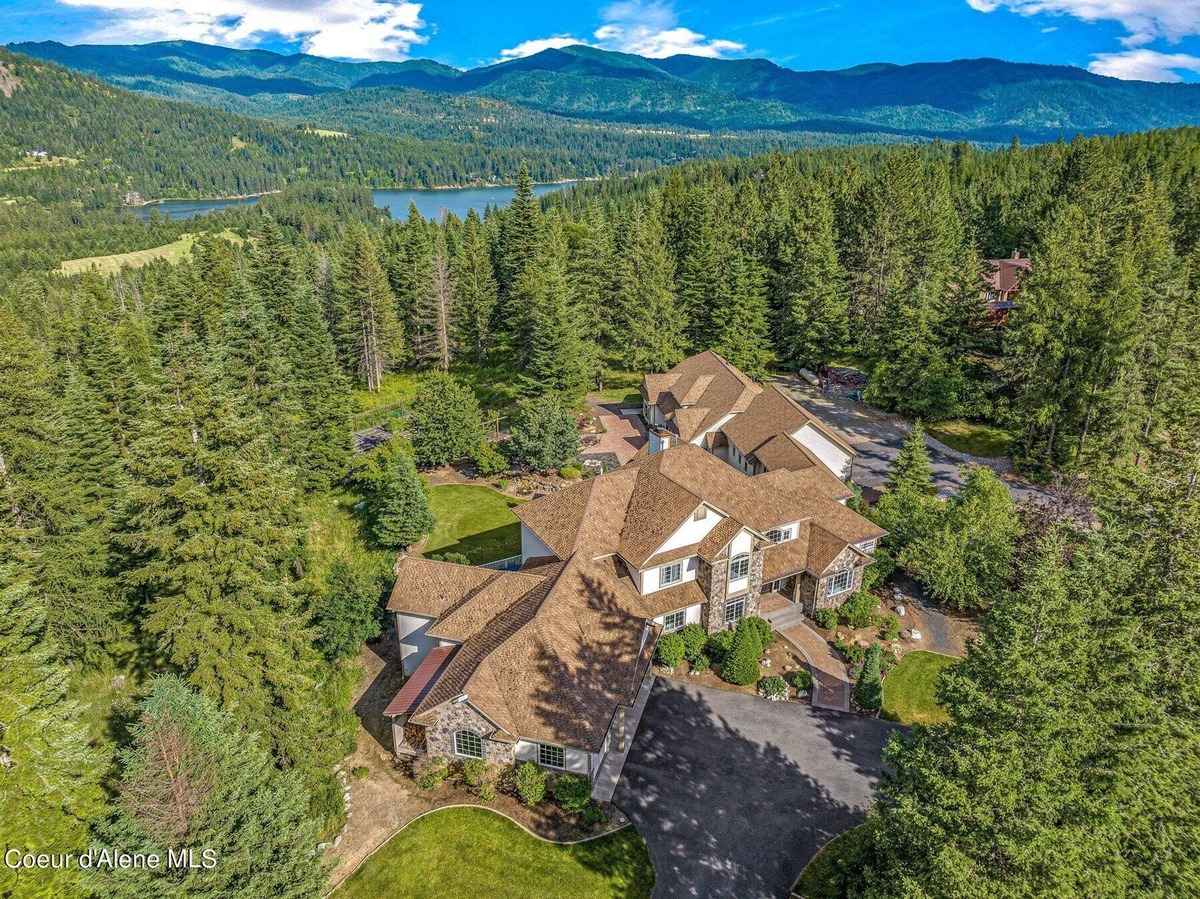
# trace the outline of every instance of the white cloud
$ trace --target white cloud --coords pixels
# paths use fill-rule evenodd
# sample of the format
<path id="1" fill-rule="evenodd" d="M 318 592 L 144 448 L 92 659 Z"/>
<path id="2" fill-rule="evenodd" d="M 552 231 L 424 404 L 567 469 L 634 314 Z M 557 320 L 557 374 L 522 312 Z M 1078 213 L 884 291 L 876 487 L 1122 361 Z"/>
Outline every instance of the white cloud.
<path id="1" fill-rule="evenodd" d="M 1200 72 L 1200 57 L 1182 53 L 1169 54 L 1142 48 L 1118 52 L 1096 54 L 1087 68 L 1093 73 L 1127 80 L 1137 80 L 1161 82 L 1178 82 L 1183 80 L 1180 71 Z"/>
<path id="2" fill-rule="evenodd" d="M 662 58 L 678 54 L 717 58 L 745 51 L 745 45 L 737 41 L 713 38 L 679 25 L 674 7 L 663 0 L 621 0 L 602 9 L 600 16 L 603 23 L 593 31 L 593 41 L 580 40 L 568 35 L 558 35 L 524 41 L 514 47 L 501 50 L 499 60 L 518 58 L 534 54 L 543 50 L 581 44 L 588 46 L 636 54 L 651 58 Z"/>
<path id="3" fill-rule="evenodd" d="M 987 14 L 1003 7 L 1023 16 L 1043 14 L 1070 16 L 1087 22 L 1112 21 L 1120 23 L 1128 33 L 1121 41 L 1126 47 L 1139 47 L 1158 39 L 1177 41 L 1189 35 L 1200 34 L 1200 0 L 965 0 L 970 7 Z"/>
<path id="4" fill-rule="evenodd" d="M 66 5 L 99 10 L 109 14 L 113 22 L 88 36 L 89 41 L 110 42 L 182 39 L 239 47 L 253 46 L 269 35 L 289 41 L 299 41 L 304 51 L 322 56 L 361 59 L 404 59 L 413 46 L 425 43 L 429 38 L 421 31 L 427 25 L 420 17 L 423 4 L 398 0 L 195 0 L 59 0 Z"/>
<path id="5" fill-rule="evenodd" d="M 680 54 L 717 58 L 744 51 L 746 46 L 739 42 L 723 39 L 713 39 L 678 24 L 678 18 L 672 5 L 662 0 L 623 0 L 611 4 L 600 11 L 604 24 L 593 33 L 600 46 L 653 58 L 660 58 Z"/>
<path id="6" fill-rule="evenodd" d="M 511 48 L 501 49 L 500 54 L 500 59 L 513 59 L 533 55 L 548 49 L 559 49 L 565 47 L 587 43 L 569 35 L 557 35 L 545 38 L 526 40 Z"/>

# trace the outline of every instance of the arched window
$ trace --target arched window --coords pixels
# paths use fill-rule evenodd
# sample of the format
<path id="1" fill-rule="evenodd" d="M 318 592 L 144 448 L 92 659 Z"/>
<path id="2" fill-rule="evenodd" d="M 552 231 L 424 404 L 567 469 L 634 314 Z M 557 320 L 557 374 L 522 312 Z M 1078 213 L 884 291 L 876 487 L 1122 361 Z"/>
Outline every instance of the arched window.
<path id="1" fill-rule="evenodd" d="M 454 732 L 454 747 L 457 755 L 475 758 L 483 758 L 482 738 L 477 732 L 463 730 Z"/>
<path id="2" fill-rule="evenodd" d="M 731 559 L 729 567 L 729 578 L 731 581 L 747 577 L 749 573 L 750 561 L 750 555 L 747 553 L 739 553 Z"/>

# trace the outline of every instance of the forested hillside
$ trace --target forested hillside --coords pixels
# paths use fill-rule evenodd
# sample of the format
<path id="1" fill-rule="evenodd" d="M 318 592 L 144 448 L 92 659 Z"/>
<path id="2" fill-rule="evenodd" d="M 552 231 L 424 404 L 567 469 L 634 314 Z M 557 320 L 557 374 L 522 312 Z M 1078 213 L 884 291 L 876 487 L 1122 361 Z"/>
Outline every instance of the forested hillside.
<path id="1" fill-rule="evenodd" d="M 1005 564 L 992 570 L 983 638 L 942 688 L 952 723 L 915 731 L 891 750 L 892 769 L 846 893 L 872 896 L 1193 895 L 1200 880 L 1194 851 L 1200 760 L 1200 491 L 1200 130 L 1182 129 L 988 152 L 966 145 L 837 148 L 690 164 L 535 200 L 528 168 L 508 209 L 441 222 L 384 220 L 360 185 L 305 184 L 216 222 L 236 228 L 243 242 L 203 238 L 180 264 L 155 263 L 108 278 L 52 276 L 39 264 L 0 277 L 0 693 L 6 790 L 0 793 L 0 842 L 53 852 L 91 843 L 145 851 L 209 840 L 232 860 L 215 874 L 145 872 L 122 879 L 55 871 L 51 895 L 321 895 L 324 877 L 315 844 L 338 831 L 346 811 L 332 769 L 352 748 L 359 647 L 376 633 L 390 555 L 430 531 L 429 509 L 406 447 L 354 461 L 350 438 L 356 403 L 417 377 L 425 409 L 408 423 L 420 464 L 470 459 L 482 471 L 511 465 L 479 422 L 479 395 L 540 399 L 562 412 L 617 371 L 663 371 L 694 350 L 713 348 L 755 377 L 851 360 L 870 374 L 868 401 L 915 419 L 966 415 L 1013 430 L 1017 463 L 1028 476 L 1071 484 L 1050 508 L 1026 512 Z M 15 151 L 36 135 L 35 109 L 54 153 L 116 157 L 127 140 L 164 141 L 113 183 L 171 166 L 233 178 L 219 132 L 246 120 L 128 95 L 47 65 L 4 56 Z M 983 259 L 1017 249 L 1033 260 L 1017 309 L 1001 328 L 982 314 Z M 892 483 L 890 540 L 938 515 L 917 463 Z M 238 140 L 279 142 L 281 157 L 261 156 L 263 179 L 313 146 L 278 125 L 236 134 Z M 321 509 L 351 490 L 345 527 L 369 552 L 331 550 Z M 0 894 L 32 891 L 30 874 L 0 869 Z M 40 220 L 45 248 L 67 206 Z M 70 121 L 95 118 L 96 137 L 77 134 Z"/>
<path id="2" fill-rule="evenodd" d="M 1025 140 L 1049 140 L 1081 133 L 1107 133 L 1200 123 L 1200 86 L 1122 81 L 1070 67 L 1012 63 L 992 58 L 908 65 L 868 64 L 838 71 L 795 71 L 762 59 L 713 59 L 683 55 L 656 60 L 576 45 L 462 72 L 428 60 L 354 64 L 304 55 L 285 56 L 177 41 L 135 46 L 68 46 L 52 42 L 13 45 L 16 50 L 92 73 L 128 88 L 235 109 L 245 104 L 295 118 L 299 109 L 330 108 L 303 98 L 347 93 L 343 103 L 358 107 L 366 102 L 357 89 L 390 86 L 429 92 L 488 97 L 547 113 L 608 121 L 650 123 L 705 129 L 779 129 L 830 134 L 858 134 L 863 141 L 881 133 L 1005 142 L 1015 135 Z M 398 120 L 379 115 L 375 120 L 386 133 L 394 133 Z"/>

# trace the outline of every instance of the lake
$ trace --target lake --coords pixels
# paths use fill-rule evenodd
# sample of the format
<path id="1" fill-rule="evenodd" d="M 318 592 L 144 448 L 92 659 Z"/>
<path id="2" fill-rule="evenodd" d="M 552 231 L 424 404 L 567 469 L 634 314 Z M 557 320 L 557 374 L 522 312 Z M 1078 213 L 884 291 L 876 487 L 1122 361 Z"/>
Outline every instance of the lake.
<path id="1" fill-rule="evenodd" d="M 419 189 L 373 190 L 375 206 L 388 209 L 393 220 L 404 221 L 407 217 L 410 204 L 415 204 L 421 215 L 428 219 L 440 220 L 445 213 L 452 213 L 463 219 L 472 207 L 481 215 L 488 206 L 505 207 L 511 202 L 516 189 L 511 186 L 440 189 Z M 575 181 L 555 184 L 538 184 L 534 186 L 534 195 L 540 196 L 571 186 Z"/>
<path id="2" fill-rule="evenodd" d="M 372 191 L 375 205 L 388 210 L 395 221 L 407 219 L 410 204 L 415 204 L 419 212 L 427 219 L 441 219 L 445 213 L 452 213 L 463 219 L 472 207 L 482 214 L 489 205 L 499 207 L 508 206 L 516 190 L 510 186 L 491 187 L 440 189 L 377 189 Z M 185 220 L 226 208 L 252 205 L 258 202 L 258 196 L 232 199 L 171 200 L 139 207 L 128 207 L 133 214 L 147 220 L 155 211 L 174 220 Z M 539 184 L 534 186 L 535 195 L 540 196 L 571 186 L 575 181 L 553 184 Z"/>

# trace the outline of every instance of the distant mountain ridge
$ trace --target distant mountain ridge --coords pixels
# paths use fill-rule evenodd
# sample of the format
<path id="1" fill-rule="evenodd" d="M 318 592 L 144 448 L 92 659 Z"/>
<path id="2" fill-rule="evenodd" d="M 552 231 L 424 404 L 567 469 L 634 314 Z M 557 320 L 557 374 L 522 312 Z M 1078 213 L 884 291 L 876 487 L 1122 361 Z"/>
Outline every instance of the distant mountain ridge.
<path id="1" fill-rule="evenodd" d="M 274 95 L 271 108 L 279 115 L 280 95 L 300 98 L 343 92 L 351 95 L 365 88 L 390 88 L 489 97 L 548 113 L 604 121 L 674 124 L 709 130 L 775 130 L 864 131 L 1001 141 L 1011 137 L 1041 141 L 1081 133 L 1111 133 L 1200 123 L 1200 85 L 1120 81 L 1068 66 L 1014 63 L 988 58 L 904 65 L 873 63 L 835 71 L 794 71 L 764 59 L 714 59 L 680 55 L 655 60 L 577 45 L 465 71 L 428 60 L 353 63 L 302 54 L 284 55 L 262 50 L 239 50 L 182 41 L 138 45 L 66 45 L 54 42 L 10 44 L 9 49 L 90 73 L 123 87 L 214 105 L 224 105 L 214 91 L 250 98 Z"/>

